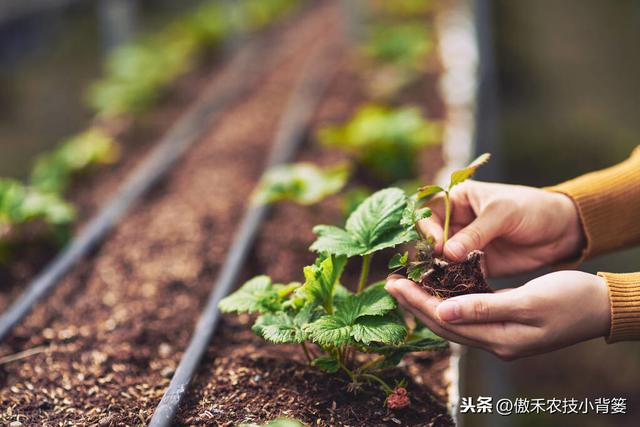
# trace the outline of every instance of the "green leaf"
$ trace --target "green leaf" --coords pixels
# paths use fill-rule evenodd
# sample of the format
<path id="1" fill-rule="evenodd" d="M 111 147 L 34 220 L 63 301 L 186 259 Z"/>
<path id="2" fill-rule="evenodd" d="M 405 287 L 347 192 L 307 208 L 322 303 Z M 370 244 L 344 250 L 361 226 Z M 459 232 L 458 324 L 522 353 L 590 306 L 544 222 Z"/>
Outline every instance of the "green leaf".
<path id="1" fill-rule="evenodd" d="M 371 286 L 359 294 L 355 294 L 348 297 L 336 307 L 337 313 L 340 316 L 349 324 L 354 324 L 357 319 L 364 316 L 380 316 L 396 308 L 396 302 L 388 293 L 384 288 L 384 284 L 380 283 Z"/>
<path id="2" fill-rule="evenodd" d="M 352 341 L 351 337 L 352 325 L 348 324 L 343 318 L 335 315 L 325 315 L 314 322 L 309 324 L 305 327 L 305 331 L 308 335 L 309 339 L 322 346 L 339 346 L 344 344 L 348 344 Z"/>
<path id="3" fill-rule="evenodd" d="M 367 249 L 365 245 L 360 242 L 346 230 L 335 226 L 325 225 L 318 225 L 313 228 L 313 231 L 318 237 L 315 242 L 311 245 L 310 249 L 316 252 L 320 253 L 324 252 L 336 255 L 343 255 L 350 257 L 364 254 Z"/>
<path id="4" fill-rule="evenodd" d="M 411 280 L 415 282 L 419 282 L 422 275 L 425 271 L 424 269 L 421 263 L 421 265 L 410 265 L 407 272 L 407 277 Z"/>
<path id="5" fill-rule="evenodd" d="M 449 185 L 449 191 L 453 187 L 463 182 L 472 176 L 479 167 L 487 162 L 490 158 L 490 153 L 484 153 L 478 157 L 473 161 L 466 167 L 462 169 L 452 172 Z"/>
<path id="6" fill-rule="evenodd" d="M 445 191 L 442 187 L 435 185 L 428 185 L 420 188 L 419 187 L 418 193 L 418 197 L 422 199 L 436 194 Z"/>
<path id="7" fill-rule="evenodd" d="M 61 193 L 68 189 L 73 175 L 83 171 L 94 165 L 114 163 L 118 158 L 120 151 L 117 143 L 107 132 L 99 128 L 92 128 L 69 139 L 53 151 L 39 156 L 32 170 L 30 179 L 31 185 L 43 192 L 54 193 Z"/>
<path id="8" fill-rule="evenodd" d="M 338 192 L 344 187 L 349 175 L 349 169 L 344 165 L 339 165 L 334 167 L 322 169 L 310 163 L 298 163 L 278 166 L 269 170 L 262 178 L 253 196 L 254 203 L 265 204 L 286 200 L 306 205 L 317 203 L 325 198 Z"/>
<path id="9" fill-rule="evenodd" d="M 346 264 L 347 258 L 343 256 L 330 256 L 326 258 L 320 257 L 317 264 L 306 266 L 303 270 L 305 278 L 305 284 L 297 290 L 298 295 L 304 296 L 307 302 L 311 304 L 319 304 L 323 306 L 328 313 L 332 313 L 334 291 Z"/>
<path id="10" fill-rule="evenodd" d="M 306 326 L 305 330 L 312 341 L 322 346 L 337 346 L 357 342 L 367 345 L 372 342 L 391 344 L 401 342 L 407 332 L 404 326 L 399 320 L 388 314 L 392 310 L 396 309 L 396 301 L 384 290 L 383 283 L 368 288 L 360 294 L 351 295 L 336 305 L 336 314 L 324 316 Z"/>
<path id="11" fill-rule="evenodd" d="M 440 143 L 441 139 L 441 127 L 439 123 L 430 121 L 423 117 L 422 111 L 416 107 L 388 108 L 382 105 L 370 104 L 360 108 L 347 123 L 343 125 L 323 127 L 318 133 L 318 138 L 322 144 L 337 148 L 348 153 L 380 179 L 390 182 L 411 178 L 416 175 L 418 153 L 423 147 Z"/>
<path id="12" fill-rule="evenodd" d="M 406 335 L 406 330 L 404 326 L 398 323 L 395 319 L 390 316 L 365 316 L 358 319 L 354 325 L 351 334 L 355 341 L 368 345 L 374 342 L 389 344 L 397 344 L 402 342 Z"/>
<path id="13" fill-rule="evenodd" d="M 416 328 L 402 343 L 394 345 L 387 345 L 373 344 L 372 347 L 376 352 L 385 355 L 385 362 L 382 367 L 388 367 L 397 365 L 405 354 L 412 352 L 416 352 L 441 349 L 448 347 L 448 342 L 435 334 L 424 325 L 419 324 Z"/>
<path id="14" fill-rule="evenodd" d="M 316 366 L 324 372 L 333 373 L 337 372 L 340 368 L 339 364 L 337 360 L 331 357 L 324 356 L 314 359 L 311 363 L 312 366 Z"/>
<path id="15" fill-rule="evenodd" d="M 276 311 L 281 308 L 282 297 L 278 293 L 278 288 L 275 288 L 269 276 L 261 275 L 253 278 L 245 283 L 235 292 L 220 301 L 219 308 L 222 312 L 235 312 L 239 313 L 246 312 L 259 312 L 264 313 Z"/>
<path id="16" fill-rule="evenodd" d="M 393 270 L 402 267 L 406 266 L 408 262 L 408 251 L 403 254 L 397 253 L 393 255 L 388 264 L 388 268 Z"/>
<path id="17" fill-rule="evenodd" d="M 366 255 L 393 246 L 415 240 L 418 236 L 413 227 L 408 228 L 400 223 L 408 200 L 403 191 L 397 188 L 388 188 L 377 192 L 368 198 L 349 216 L 344 230 L 338 227 L 323 225 L 314 227 L 314 233 L 319 237 L 311 246 L 311 250 L 347 256 Z"/>
<path id="18" fill-rule="evenodd" d="M 258 317 L 252 328 L 255 333 L 266 340 L 277 344 L 284 343 L 303 343 L 306 339 L 306 334 L 303 328 L 314 319 L 314 309 L 311 305 L 307 305 L 295 314 L 288 312 L 279 312 L 271 314 L 264 314 Z"/>
<path id="19" fill-rule="evenodd" d="M 415 229 L 414 227 L 417 222 L 421 220 L 431 216 L 432 213 L 430 208 L 418 208 L 418 199 L 414 196 L 412 196 L 407 199 L 407 204 L 403 212 L 401 221 L 401 225 L 409 229 Z"/>
<path id="20" fill-rule="evenodd" d="M 26 186 L 18 181 L 12 179 L 0 178 L 0 224 L 13 225 L 22 224 L 32 220 L 40 219 L 51 225 L 64 225 L 69 223 L 75 218 L 75 212 L 72 206 L 67 203 L 59 196 L 55 194 L 44 193 L 33 187 Z"/>

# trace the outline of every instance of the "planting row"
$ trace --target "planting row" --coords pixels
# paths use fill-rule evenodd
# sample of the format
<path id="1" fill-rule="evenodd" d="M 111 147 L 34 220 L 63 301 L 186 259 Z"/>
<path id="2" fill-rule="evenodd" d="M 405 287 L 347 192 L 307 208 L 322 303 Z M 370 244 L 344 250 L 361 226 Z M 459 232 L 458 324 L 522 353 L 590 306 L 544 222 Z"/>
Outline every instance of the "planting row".
<path id="1" fill-rule="evenodd" d="M 266 422 L 280 415 L 319 425 L 452 425 L 446 409 L 446 385 L 442 374 L 448 367 L 446 343 L 414 319 L 401 315 L 394 300 L 378 284 L 391 270 L 404 269 L 421 280 L 434 265 L 427 250 L 432 242 L 414 226 L 430 212 L 421 207 L 423 199 L 440 191 L 447 193 L 451 186 L 467 178 L 481 162 L 452 176 L 450 187 L 419 186 L 431 180 L 442 163 L 439 146 L 444 109 L 435 91 L 438 68 L 432 52 L 433 35 L 423 30 L 435 13 L 431 3 L 405 0 L 392 4 L 373 0 L 366 16 L 366 37 L 355 55 L 345 47 L 344 21 L 336 2 L 319 4 L 273 34 L 272 45 L 277 46 L 282 56 L 277 69 L 270 71 L 247 98 L 232 106 L 204 140 L 189 151 L 168 179 L 132 212 L 105 245 L 87 262 L 76 268 L 47 302 L 36 309 L 2 347 L 3 354 L 12 353 L 3 367 L 0 402 L 10 408 L 3 420 L 29 423 L 99 422 L 103 425 L 146 424 L 171 378 L 197 319 L 204 299 L 220 270 L 240 216 L 250 204 L 278 203 L 259 236 L 241 278 L 252 279 L 221 303 L 221 309 L 243 313 L 239 317 L 225 317 L 181 409 L 179 423 L 235 425 L 243 422 Z M 274 128 L 292 95 L 291 82 L 304 72 L 314 45 L 335 51 L 331 59 L 342 65 L 310 127 L 309 139 L 297 159 L 301 162 L 272 169 L 258 179 L 277 129 Z M 416 253 L 396 253 L 390 248 L 417 240 L 420 244 Z M 440 294 L 445 283 L 426 285 Z M 413 101 L 425 98 L 421 109 Z M 276 48 L 262 55 L 275 55 Z"/>

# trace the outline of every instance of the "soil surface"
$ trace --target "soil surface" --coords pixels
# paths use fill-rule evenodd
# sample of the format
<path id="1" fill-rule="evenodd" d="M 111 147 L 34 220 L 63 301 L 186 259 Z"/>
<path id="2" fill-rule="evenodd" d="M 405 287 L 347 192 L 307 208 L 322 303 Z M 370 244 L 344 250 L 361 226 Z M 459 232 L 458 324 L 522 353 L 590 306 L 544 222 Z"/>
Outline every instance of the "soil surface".
<path id="1" fill-rule="evenodd" d="M 227 110 L 206 138 L 191 149 L 176 168 L 127 218 L 96 253 L 65 278 L 56 291 L 28 317 L 0 347 L 0 403 L 0 424 L 19 421 L 25 425 L 81 424 L 120 425 L 139 425 L 147 423 L 165 389 L 187 343 L 205 299 L 209 292 L 247 201 L 263 168 L 279 119 L 291 96 L 292 82 L 297 79 L 316 43 L 332 43 L 330 37 L 337 7 L 321 5 L 273 33 L 269 49 L 261 50 L 255 73 L 265 73 L 251 94 Z M 278 63 L 271 71 L 261 64 Z"/>
<path id="2" fill-rule="evenodd" d="M 465 261 L 459 262 L 450 262 L 438 257 L 434 259 L 431 269 L 424 273 L 420 281 L 420 285 L 428 292 L 440 298 L 450 298 L 456 296 L 475 293 L 492 293 L 493 291 L 487 283 L 481 267 L 481 261 L 484 253 L 476 250 L 469 253 Z"/>
<path id="3" fill-rule="evenodd" d="M 203 362 L 203 368 L 191 387 L 187 403 L 180 413 L 178 423 L 182 425 L 201 425 L 234 426 L 242 422 L 254 422 L 261 423 L 279 417 L 299 419 L 309 426 L 449 426 L 454 425 L 446 410 L 446 391 L 442 382 L 443 375 L 448 366 L 448 352 L 426 353 L 407 357 L 404 367 L 386 371 L 383 377 L 390 383 L 399 378 L 409 379 L 407 388 L 412 404 L 404 409 L 389 410 L 384 405 L 385 395 L 378 387 L 366 386 L 356 394 L 347 391 L 348 378 L 337 375 L 328 375 L 306 365 L 302 351 L 295 345 L 273 345 L 265 343 L 249 330 L 253 317 L 245 315 L 225 318 L 207 356 Z"/>

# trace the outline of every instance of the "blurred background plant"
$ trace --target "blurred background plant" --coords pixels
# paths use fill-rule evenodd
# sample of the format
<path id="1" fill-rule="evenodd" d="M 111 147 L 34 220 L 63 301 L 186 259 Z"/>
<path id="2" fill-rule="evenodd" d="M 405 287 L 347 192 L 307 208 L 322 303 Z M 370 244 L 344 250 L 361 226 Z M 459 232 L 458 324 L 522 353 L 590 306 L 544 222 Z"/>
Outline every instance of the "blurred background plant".
<path id="1" fill-rule="evenodd" d="M 346 123 L 341 125 L 328 125 L 320 129 L 317 136 L 320 142 L 328 147 L 333 147 L 348 153 L 378 179 L 386 183 L 392 183 L 401 180 L 414 178 L 418 175 L 417 166 L 418 154 L 422 148 L 441 143 L 441 127 L 439 123 L 426 119 L 419 108 L 411 106 L 391 108 L 375 104 L 368 104 L 360 107 Z"/>
<path id="2" fill-rule="evenodd" d="M 116 162 L 122 150 L 116 138 L 124 123 L 130 123 L 163 99 L 177 79 L 213 55 L 221 55 L 223 46 L 232 39 L 255 32 L 280 19 L 298 4 L 299 0 L 186 1 L 181 9 L 156 2 L 137 0 L 102 0 L 87 2 L 70 1 L 54 7 L 31 1 L 10 1 L 0 5 L 0 92 L 0 99 L 0 142 L 4 155 L 0 155 L 0 176 L 7 174 L 16 178 L 2 180 L 0 188 L 0 240 L 19 240 L 23 234 L 23 225 L 37 221 L 47 224 L 41 237 L 47 239 L 51 229 L 58 230 L 74 221 L 74 210 L 64 198 L 73 178 L 98 166 Z M 102 34 L 96 34 L 84 25 L 85 20 L 93 21 L 98 20 L 102 25 Z M 101 79 L 92 83 L 100 72 L 96 65 L 105 56 Z M 38 120 L 37 114 L 50 113 L 56 120 Z M 84 92 L 90 112 L 79 102 Z M 29 185 L 19 182 L 25 175 L 29 175 Z M 139 32 L 132 28 L 135 21 L 140 21 Z M 57 26 L 42 25 L 51 18 Z M 66 234 L 56 233 L 59 241 Z"/>

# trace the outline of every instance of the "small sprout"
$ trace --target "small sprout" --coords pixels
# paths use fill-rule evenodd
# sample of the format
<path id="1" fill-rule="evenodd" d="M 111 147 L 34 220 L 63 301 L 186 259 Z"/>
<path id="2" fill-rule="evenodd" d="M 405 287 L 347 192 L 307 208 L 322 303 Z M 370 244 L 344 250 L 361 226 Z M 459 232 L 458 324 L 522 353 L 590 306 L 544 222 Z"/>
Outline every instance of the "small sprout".
<path id="1" fill-rule="evenodd" d="M 388 264 L 388 268 L 394 270 L 402 267 L 406 267 L 408 263 L 408 260 L 409 256 L 408 252 L 404 252 L 404 254 L 401 254 L 397 253 L 393 255 Z"/>
<path id="2" fill-rule="evenodd" d="M 318 133 L 318 139 L 324 145 L 337 148 L 348 153 L 373 174 L 380 179 L 388 182 L 393 182 L 415 176 L 417 166 L 416 159 L 420 150 L 425 147 L 441 143 L 441 128 L 440 124 L 424 118 L 419 108 L 415 107 L 389 108 L 374 104 L 368 104 L 360 108 L 346 124 L 337 126 L 333 125 L 323 127 Z"/>
<path id="3" fill-rule="evenodd" d="M 304 205 L 309 205 L 319 202 L 325 198 L 338 192 L 344 187 L 349 176 L 348 166 L 342 165 L 322 169 L 310 163 L 297 163 L 278 166 L 271 169 L 264 175 L 253 195 L 253 201 L 257 204 L 268 204 L 281 201 L 292 201 Z"/>
<path id="4" fill-rule="evenodd" d="M 449 183 L 446 188 L 435 185 L 429 185 L 421 187 L 418 191 L 418 197 L 422 199 L 433 196 L 439 193 L 444 193 L 445 213 L 445 220 L 443 234 L 443 243 L 446 243 L 448 239 L 450 222 L 451 211 L 450 192 L 455 186 L 465 181 L 471 177 L 481 165 L 485 164 L 490 158 L 490 153 L 484 153 L 478 157 L 466 167 L 455 171 L 451 174 Z"/>

